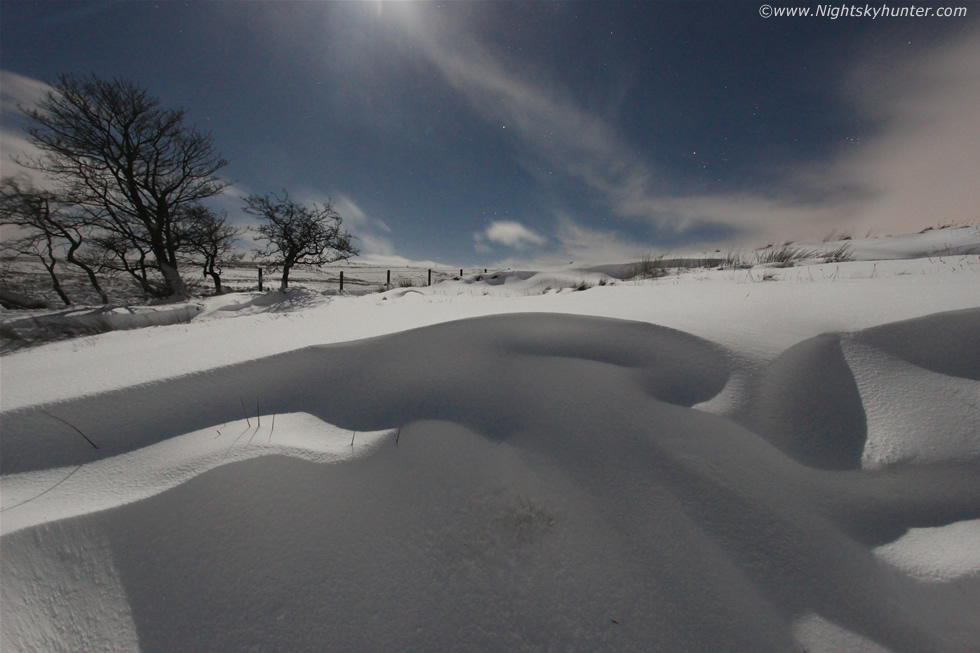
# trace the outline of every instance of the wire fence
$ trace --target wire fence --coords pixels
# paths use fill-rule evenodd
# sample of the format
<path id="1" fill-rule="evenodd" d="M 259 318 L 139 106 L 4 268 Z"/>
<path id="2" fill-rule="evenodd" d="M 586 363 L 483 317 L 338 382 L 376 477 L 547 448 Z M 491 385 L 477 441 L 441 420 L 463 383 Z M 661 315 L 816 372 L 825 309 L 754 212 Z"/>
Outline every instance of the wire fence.
<path id="1" fill-rule="evenodd" d="M 488 268 L 434 268 L 369 266 L 353 264 L 344 267 L 303 268 L 290 270 L 288 287 L 306 288 L 320 292 L 336 291 L 352 294 L 363 294 L 399 288 L 430 286 L 445 280 L 488 274 Z M 243 265 L 225 269 L 222 274 L 222 283 L 227 291 L 273 290 L 281 285 L 281 272 L 271 271 L 263 266 Z"/>

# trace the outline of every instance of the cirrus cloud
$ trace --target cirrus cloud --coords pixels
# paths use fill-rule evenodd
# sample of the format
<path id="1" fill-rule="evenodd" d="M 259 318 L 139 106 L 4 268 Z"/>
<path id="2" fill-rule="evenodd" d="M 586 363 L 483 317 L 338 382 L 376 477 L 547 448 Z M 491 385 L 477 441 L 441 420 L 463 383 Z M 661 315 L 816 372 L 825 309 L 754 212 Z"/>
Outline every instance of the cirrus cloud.
<path id="1" fill-rule="evenodd" d="M 857 58 L 845 84 L 853 109 L 869 116 L 880 126 L 858 146 L 828 161 L 791 166 L 772 183 L 724 193 L 689 193 L 665 185 L 663 171 L 635 151 L 612 124 L 581 106 L 563 86 L 515 65 L 489 45 L 474 38 L 460 39 L 466 26 L 449 21 L 426 21 L 411 15 L 404 25 L 417 36 L 423 53 L 489 124 L 506 124 L 518 137 L 518 156 L 546 162 L 550 168 L 593 192 L 615 217 L 651 227 L 659 240 L 708 246 L 737 241 L 816 238 L 834 231 L 908 232 L 933 224 L 975 222 L 980 189 L 974 180 L 980 161 L 976 125 L 980 110 L 980 74 L 972 63 L 980 50 L 980 33 L 976 29 L 952 35 L 943 48 L 931 54 L 891 57 L 886 64 L 867 56 Z M 512 227 L 501 229 L 501 245 L 527 244 Z M 477 250 L 486 246 L 477 238 Z"/>

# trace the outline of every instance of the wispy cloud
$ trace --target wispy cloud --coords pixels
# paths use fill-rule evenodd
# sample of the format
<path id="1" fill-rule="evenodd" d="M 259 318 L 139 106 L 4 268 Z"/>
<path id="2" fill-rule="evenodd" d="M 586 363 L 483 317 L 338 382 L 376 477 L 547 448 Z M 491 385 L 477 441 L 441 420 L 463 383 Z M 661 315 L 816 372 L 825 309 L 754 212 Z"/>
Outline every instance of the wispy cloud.
<path id="1" fill-rule="evenodd" d="M 465 26 L 418 19 L 405 22 L 418 38 L 419 47 L 444 76 L 488 122 L 518 136 L 522 150 L 540 158 L 560 173 L 585 185 L 600 196 L 617 216 L 650 225 L 667 240 L 719 244 L 734 237 L 741 240 L 820 237 L 834 230 L 904 232 L 939 222 L 976 222 L 980 191 L 976 178 L 980 159 L 980 69 L 972 63 L 980 59 L 980 41 L 976 32 L 961 36 L 942 50 L 921 60 L 891 61 L 887 71 L 868 65 L 852 82 L 854 110 L 865 112 L 883 128 L 834 161 L 787 170 L 778 183 L 766 189 L 749 188 L 737 193 L 684 195 L 664 187 L 659 169 L 629 148 L 610 123 L 582 108 L 553 81 L 513 65 L 465 32 Z"/>
<path id="2" fill-rule="evenodd" d="M 35 158 L 42 152 L 29 143 L 23 130 L 28 121 L 21 111 L 21 107 L 28 108 L 33 106 L 52 88 L 43 82 L 5 70 L 0 70 L 0 166 L 3 176 L 24 176 L 30 179 L 35 185 L 43 187 L 49 185 L 39 174 L 18 164 L 16 158 Z"/>
<path id="3" fill-rule="evenodd" d="M 560 250 L 570 262 L 600 262 L 636 260 L 643 254 L 646 248 L 633 241 L 623 239 L 613 231 L 596 229 L 577 222 L 567 215 L 559 215 L 557 221 L 556 239 L 560 244 Z"/>
<path id="4" fill-rule="evenodd" d="M 622 209 L 629 209 L 631 198 L 650 196 L 655 190 L 657 177 L 649 165 L 637 157 L 606 122 L 581 108 L 558 87 L 542 79 L 532 79 L 525 66 L 521 74 L 508 69 L 489 49 L 472 38 L 461 36 L 462 27 L 430 20 L 422 21 L 418 16 L 405 22 L 417 36 L 420 48 L 451 85 L 465 95 L 474 109 L 494 126 L 516 135 L 534 156 L 541 157 L 558 172 L 572 177 L 605 195 Z M 654 215 L 642 215 L 647 218 L 656 219 Z"/>
<path id="5" fill-rule="evenodd" d="M 328 193 L 317 189 L 303 188 L 290 193 L 293 200 L 307 206 L 313 205 L 324 206 L 329 201 L 342 219 L 342 227 L 356 237 L 355 245 L 360 252 L 361 258 L 370 257 L 397 258 L 395 245 L 392 239 L 392 230 L 384 221 L 371 216 L 350 196 L 341 192 Z"/>
<path id="6" fill-rule="evenodd" d="M 878 124 L 880 129 L 832 161 L 788 170 L 779 184 L 766 193 L 752 190 L 737 194 L 676 197 L 653 196 L 632 198 L 653 211 L 672 213 L 679 217 L 732 224 L 752 238 L 817 238 L 834 231 L 889 233 L 913 232 L 938 223 L 972 223 L 979 219 L 980 186 L 977 182 L 980 155 L 980 69 L 972 63 L 980 59 L 980 33 L 976 31 L 960 35 L 926 57 L 862 63 L 848 80 L 851 105 Z"/>
<path id="7" fill-rule="evenodd" d="M 980 70 L 980 32 L 973 30 L 920 59 L 895 63 L 867 64 L 851 79 L 856 107 L 884 123 L 882 132 L 823 171 L 821 182 L 830 187 L 851 184 L 864 190 L 867 195 L 850 219 L 856 228 L 887 228 L 896 232 L 914 230 L 940 222 L 967 222 L 979 219 L 980 185 L 977 181 L 980 167 Z"/>
<path id="8" fill-rule="evenodd" d="M 390 257 L 395 255 L 395 246 L 391 238 L 392 230 L 384 221 L 368 216 L 353 199 L 342 193 L 337 195 L 333 205 L 343 219 L 345 228 L 357 237 L 358 241 L 357 245 L 363 256 L 371 256 Z"/>
<path id="9" fill-rule="evenodd" d="M 20 106 L 29 107 L 37 103 L 52 88 L 46 84 L 38 80 L 5 70 L 0 70 L 0 109 L 6 118 L 18 115 Z"/>

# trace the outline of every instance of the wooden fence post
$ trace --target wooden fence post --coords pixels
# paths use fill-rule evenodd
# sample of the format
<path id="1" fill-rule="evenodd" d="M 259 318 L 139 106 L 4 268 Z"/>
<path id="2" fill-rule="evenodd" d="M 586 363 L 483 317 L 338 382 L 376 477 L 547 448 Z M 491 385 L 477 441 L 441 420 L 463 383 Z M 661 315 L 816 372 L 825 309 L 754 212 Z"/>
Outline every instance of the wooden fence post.
<path id="1" fill-rule="evenodd" d="M 344 274 L 343 270 L 341 270 L 339 276 L 339 290 L 342 294 L 343 291 L 344 283 Z"/>
<path id="2" fill-rule="evenodd" d="M 258 288 L 259 292 L 263 292 L 263 269 L 260 267 L 258 267 Z"/>
<path id="3" fill-rule="evenodd" d="M 386 287 L 390 289 L 391 285 L 391 269 L 387 270 L 386 283 Z"/>
<path id="4" fill-rule="evenodd" d="M 428 281 L 427 285 L 430 286 L 432 285 L 432 270 L 430 269 L 428 269 Z"/>

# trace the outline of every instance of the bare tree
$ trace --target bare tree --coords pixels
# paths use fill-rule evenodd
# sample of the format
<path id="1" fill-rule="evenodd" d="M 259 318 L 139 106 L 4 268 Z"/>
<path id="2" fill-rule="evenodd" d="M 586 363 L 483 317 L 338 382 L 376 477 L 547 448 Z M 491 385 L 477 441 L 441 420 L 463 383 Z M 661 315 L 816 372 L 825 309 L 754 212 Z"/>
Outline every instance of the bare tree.
<path id="1" fill-rule="evenodd" d="M 0 247 L 5 252 L 9 252 L 16 256 L 24 256 L 35 259 L 40 262 L 47 272 L 51 280 L 52 287 L 63 303 L 67 306 L 72 304 L 61 283 L 56 269 L 58 264 L 58 256 L 53 239 L 48 235 L 42 232 L 29 232 L 21 236 L 11 239 L 5 239 Z"/>
<path id="2" fill-rule="evenodd" d="M 234 254 L 234 243 L 245 229 L 227 224 L 227 213 L 218 212 L 201 205 L 194 205 L 186 209 L 182 221 L 185 225 L 184 239 L 186 243 L 186 250 L 194 254 L 195 262 L 202 267 L 203 275 L 212 277 L 216 294 L 223 294 L 221 279 L 221 262 L 229 259 L 242 258 Z"/>
<path id="3" fill-rule="evenodd" d="M 91 240 L 101 259 L 101 269 L 114 273 L 123 273 L 131 277 L 142 290 L 144 299 L 164 295 L 164 291 L 152 274 L 153 263 L 152 254 L 145 244 L 117 232 L 103 229 L 94 233 Z"/>
<path id="4" fill-rule="evenodd" d="M 145 282 L 144 291 L 159 296 L 187 295 L 178 267 L 179 235 L 175 226 L 180 209 L 220 193 L 227 184 L 216 173 L 228 163 L 216 154 L 211 135 L 184 125 L 185 109 L 161 109 L 159 100 L 135 83 L 120 79 L 62 75 L 36 108 L 21 109 L 35 124 L 27 130 L 29 141 L 43 152 L 39 157 L 21 160 L 22 165 L 41 172 L 60 185 L 59 194 L 88 213 L 89 222 L 105 228 L 114 238 L 115 251 L 142 252 L 142 262 L 156 268 L 164 280 L 160 288 Z"/>
<path id="5" fill-rule="evenodd" d="M 62 287 L 55 271 L 59 255 L 63 255 L 65 261 L 83 270 L 103 304 L 108 304 L 108 298 L 97 277 L 95 266 L 85 254 L 85 246 L 90 230 L 78 214 L 72 212 L 51 192 L 34 188 L 26 182 L 13 178 L 5 178 L 0 183 L 0 224 L 15 227 L 20 235 L 4 243 L 6 248 L 19 253 L 37 257 L 48 271 L 54 289 L 66 305 L 72 303 Z"/>
<path id="6" fill-rule="evenodd" d="M 358 252 L 351 242 L 353 237 L 347 232 L 341 230 L 342 218 L 334 209 L 328 199 L 327 205 L 307 207 L 292 201 L 284 189 L 282 198 L 273 193 L 264 196 L 252 195 L 246 198 L 245 212 L 260 218 L 265 222 L 255 229 L 257 240 L 267 241 L 266 248 L 257 254 L 270 261 L 274 270 L 282 269 L 281 290 L 287 290 L 289 272 L 295 265 L 320 266 L 355 256 Z"/>

